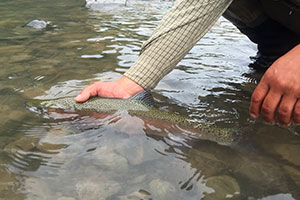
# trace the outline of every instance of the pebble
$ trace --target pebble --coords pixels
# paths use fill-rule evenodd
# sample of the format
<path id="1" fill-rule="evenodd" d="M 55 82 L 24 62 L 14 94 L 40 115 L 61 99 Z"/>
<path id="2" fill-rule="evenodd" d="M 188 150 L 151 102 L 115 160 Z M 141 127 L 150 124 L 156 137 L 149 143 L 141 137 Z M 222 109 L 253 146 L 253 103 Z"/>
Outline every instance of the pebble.
<path id="1" fill-rule="evenodd" d="M 240 193 L 240 187 L 236 180 L 233 178 L 229 176 L 225 175 L 221 176 L 216 176 L 206 179 L 206 186 L 211 187 L 214 191 L 215 192 L 206 195 L 203 199 L 204 200 L 211 200 L 222 199 L 231 198 L 239 195 Z"/>
<path id="2" fill-rule="evenodd" d="M 289 176 L 300 189 L 300 170 L 297 169 L 293 167 L 289 166 L 288 167 L 287 165 L 283 167 L 286 172 L 287 172 Z"/>
<path id="3" fill-rule="evenodd" d="M 97 148 L 94 152 L 94 156 L 93 154 L 94 159 L 93 163 L 103 169 L 108 169 L 106 170 L 113 171 L 124 172 L 128 170 L 128 163 L 127 159 L 118 154 L 104 146 L 99 148 Z"/>
<path id="4" fill-rule="evenodd" d="M 69 197 L 59 197 L 58 200 L 75 200 L 75 198 Z"/>
<path id="5" fill-rule="evenodd" d="M 272 150 L 278 154 L 284 159 L 295 165 L 300 166 L 300 156 L 295 152 L 299 152 L 300 150 L 300 145 L 298 144 L 278 144 L 280 145 L 276 145 L 276 147 Z"/>
<path id="6" fill-rule="evenodd" d="M 26 26 L 31 27 L 35 29 L 40 30 L 45 28 L 51 23 L 43 20 L 33 20 L 26 25 Z"/>
<path id="7" fill-rule="evenodd" d="M 5 146 L 12 142 L 13 142 L 14 138 L 13 137 L 1 136 L 0 137 L 0 149 L 4 149 Z"/>
<path id="8" fill-rule="evenodd" d="M 110 180 L 105 179 L 101 181 L 97 181 L 87 180 L 83 181 L 76 184 L 76 189 L 79 199 L 80 199 L 87 200 L 85 199 L 92 200 L 103 200 L 107 199 L 107 197 L 111 196 L 119 191 L 121 187 L 120 186 L 117 182 Z"/>
<path id="9" fill-rule="evenodd" d="M 54 152 L 59 152 L 59 150 L 60 150 L 67 147 L 67 145 L 63 144 L 57 144 L 45 143 L 41 143 L 41 142 L 37 144 L 37 149 L 38 149 L 43 152 L 51 152 L 56 151 Z"/>
<path id="10" fill-rule="evenodd" d="M 13 175 L 7 172 L 8 171 L 3 171 L 0 168 L 0 192 L 0 194 L 2 190 L 6 189 L 6 187 L 8 187 L 14 180 L 14 179 Z"/>
<path id="11" fill-rule="evenodd" d="M 24 152 L 28 152 L 32 150 L 36 147 L 39 140 L 38 138 L 33 137 L 29 136 L 31 137 L 23 137 L 16 141 L 9 144 L 5 147 L 5 151 L 8 152 L 14 152 L 20 149 L 24 151 Z"/>
<path id="12" fill-rule="evenodd" d="M 169 199 L 173 196 L 175 196 L 174 193 L 176 190 L 174 186 L 170 183 L 166 181 L 164 181 L 160 179 L 155 179 L 151 181 L 149 185 L 150 187 L 150 192 L 153 198 L 153 199 L 158 200 L 162 200 Z"/>

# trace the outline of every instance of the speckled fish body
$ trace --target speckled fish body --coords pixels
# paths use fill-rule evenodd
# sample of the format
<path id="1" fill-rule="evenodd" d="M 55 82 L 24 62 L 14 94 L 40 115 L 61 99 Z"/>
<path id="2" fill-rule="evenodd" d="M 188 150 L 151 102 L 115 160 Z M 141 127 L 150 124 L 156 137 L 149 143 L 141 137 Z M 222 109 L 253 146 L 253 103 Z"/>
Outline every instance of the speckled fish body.
<path id="1" fill-rule="evenodd" d="M 184 126 L 194 130 L 201 138 L 210 140 L 215 141 L 222 144 L 232 144 L 232 141 L 235 140 L 233 131 L 228 129 L 223 129 L 213 125 L 208 125 L 204 124 L 196 123 L 189 117 L 181 115 L 174 113 L 163 111 L 153 106 L 145 105 L 140 101 L 136 99 L 116 99 L 96 97 L 92 98 L 86 102 L 82 103 L 78 103 L 74 101 L 74 97 L 68 97 L 64 98 L 50 100 L 34 100 L 26 104 L 28 107 L 40 110 L 40 111 L 53 110 L 63 110 L 67 112 L 94 113 L 111 113 L 114 111 L 125 111 L 132 115 L 138 116 L 142 119 L 145 118 L 163 122 L 167 122 L 173 124 Z"/>

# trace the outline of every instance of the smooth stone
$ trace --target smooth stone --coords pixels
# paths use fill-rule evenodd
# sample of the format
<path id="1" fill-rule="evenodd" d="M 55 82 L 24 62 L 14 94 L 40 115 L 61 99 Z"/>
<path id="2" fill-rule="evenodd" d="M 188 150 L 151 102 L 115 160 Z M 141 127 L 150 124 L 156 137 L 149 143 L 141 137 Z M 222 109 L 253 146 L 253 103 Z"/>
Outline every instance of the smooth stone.
<path id="1" fill-rule="evenodd" d="M 38 149 L 43 152 L 51 152 L 60 150 L 67 147 L 67 145 L 63 144 L 59 144 L 43 143 L 38 143 L 37 145 L 37 149 Z"/>
<path id="2" fill-rule="evenodd" d="M 42 29 L 46 28 L 49 23 L 50 25 L 50 22 L 47 22 L 43 20 L 33 20 L 26 25 L 26 26 L 31 27 L 35 29 Z"/>
<path id="3" fill-rule="evenodd" d="M 24 179 L 24 190 L 25 190 L 28 197 L 28 199 L 38 200 L 41 199 L 51 199 L 51 196 L 53 200 L 55 195 L 54 193 L 53 195 L 51 188 L 48 184 L 47 181 L 43 180 L 40 178 L 30 177 L 26 177 L 28 178 Z"/>
<path id="4" fill-rule="evenodd" d="M 209 177 L 214 176 L 221 173 L 228 168 L 227 163 L 217 158 L 216 155 L 215 150 L 214 152 L 215 154 L 207 152 L 205 152 L 195 149 L 191 149 L 189 152 L 190 157 L 191 159 L 189 161 L 193 167 L 197 169 L 201 169 L 201 174 L 206 177 Z"/>
<path id="5" fill-rule="evenodd" d="M 40 139 L 39 143 L 37 144 L 37 148 L 41 151 L 45 152 L 52 151 L 57 151 L 67 147 L 68 145 L 62 143 L 62 141 L 63 137 L 64 137 L 72 131 L 66 126 L 62 125 L 58 125 L 58 126 L 52 128 L 48 131 L 47 132 L 46 136 Z"/>
<path id="6" fill-rule="evenodd" d="M 265 191 L 269 189 L 272 190 L 275 188 L 279 189 L 279 188 L 284 190 L 286 181 L 287 179 L 286 175 L 280 166 L 276 163 L 272 162 L 269 160 L 265 159 L 265 157 L 260 157 L 249 159 L 244 158 L 244 162 L 234 173 L 238 175 L 236 176 L 242 177 L 247 180 L 247 182 L 251 183 L 251 186 L 255 187 L 257 189 L 257 193 L 259 190 L 264 191 Z"/>
<path id="7" fill-rule="evenodd" d="M 283 167 L 286 172 L 287 172 L 289 176 L 300 189 L 300 170 L 297 169 L 290 166 L 287 166 L 287 165 Z"/>
<path id="8" fill-rule="evenodd" d="M 278 157 L 279 159 L 283 159 L 293 164 L 294 165 L 300 166 L 300 158 L 297 154 L 300 150 L 300 143 L 298 139 L 300 139 L 298 137 L 290 133 L 288 129 L 282 129 L 282 132 L 278 132 L 278 127 L 274 126 L 264 126 L 263 128 L 259 129 L 258 130 L 258 137 L 255 137 L 255 143 L 258 147 L 262 151 L 267 154 Z M 271 134 L 263 134 L 265 133 L 273 133 Z M 282 138 L 279 141 L 278 138 Z M 264 142 L 267 141 L 269 142 Z"/>
<path id="9" fill-rule="evenodd" d="M 69 197 L 59 197 L 58 200 L 77 200 L 75 198 Z"/>
<path id="10" fill-rule="evenodd" d="M 15 152 L 19 150 L 21 150 L 25 152 L 28 152 L 34 149 L 37 145 L 39 141 L 39 139 L 34 137 L 29 136 L 27 137 L 23 137 L 16 141 L 9 144 L 5 147 L 5 151 L 10 152 Z"/>
<path id="11" fill-rule="evenodd" d="M 212 193 L 206 194 L 203 200 L 214 200 L 218 199 L 235 198 L 240 194 L 240 187 L 236 180 L 233 178 L 229 176 L 225 175 L 221 176 L 216 176 L 206 179 L 206 186 L 207 186 L 213 189 L 215 191 Z"/>
<path id="12" fill-rule="evenodd" d="M 299 154 L 296 153 L 300 151 L 300 145 L 294 144 L 280 144 L 275 146 L 274 151 L 279 154 L 282 158 L 294 164 L 295 165 L 300 166 L 300 158 Z"/>
<path id="13" fill-rule="evenodd" d="M 18 108 L 17 109 L 6 105 L 1 105 L 0 108 L 0 126 L 3 127 L 8 124 L 10 124 L 11 121 L 22 121 L 26 114 L 25 112 L 21 110 L 17 110 Z M 14 126 L 13 128 L 15 128 Z"/>
<path id="14" fill-rule="evenodd" d="M 136 165 L 141 164 L 144 160 L 144 150 L 142 145 L 140 141 L 132 140 L 131 139 L 133 138 L 128 138 L 130 139 L 126 139 L 119 142 L 115 149 L 117 153 L 126 158 L 131 165 Z"/>
<path id="15" fill-rule="evenodd" d="M 1 136 L 0 137 L 0 149 L 4 149 L 5 147 L 6 146 L 15 140 L 14 139 L 13 137 Z"/>
<path id="16" fill-rule="evenodd" d="M 4 190 L 11 184 L 15 181 L 15 179 L 12 174 L 11 174 L 6 171 L 4 171 L 0 170 L 0 194 L 2 190 Z"/>
<path id="17" fill-rule="evenodd" d="M 138 176 L 132 179 L 131 183 L 133 184 L 137 184 L 142 183 L 145 181 L 146 177 L 146 175 L 144 174 L 139 176 Z"/>
<path id="18" fill-rule="evenodd" d="M 97 148 L 93 153 L 94 160 L 93 163 L 103 169 L 109 170 L 112 171 L 124 172 L 128 170 L 128 163 L 127 159 L 118 154 L 104 146 L 103 147 Z"/>
<path id="19" fill-rule="evenodd" d="M 161 155 L 156 152 L 155 150 L 159 150 L 164 151 L 165 147 L 165 145 L 163 142 L 159 142 L 151 140 L 146 141 L 145 137 L 135 136 L 134 136 L 127 138 L 121 141 L 117 143 L 119 144 L 115 147 L 115 151 L 122 156 L 128 160 L 129 164 L 134 166 L 142 164 L 146 162 L 153 161 L 159 158 L 160 158 Z"/>
<path id="20" fill-rule="evenodd" d="M 149 185 L 150 187 L 150 192 L 153 198 L 153 199 L 158 200 L 162 200 L 169 199 L 173 196 L 174 198 L 176 190 L 174 186 L 170 183 L 169 182 L 158 179 L 155 179 L 151 181 Z"/>
<path id="21" fill-rule="evenodd" d="M 120 184 L 114 181 L 110 180 L 108 180 L 104 178 L 104 180 L 98 181 L 85 180 L 76 184 L 76 189 L 78 196 L 78 198 L 84 200 L 88 199 L 89 200 L 105 200 L 109 197 L 118 192 L 121 188 Z"/>

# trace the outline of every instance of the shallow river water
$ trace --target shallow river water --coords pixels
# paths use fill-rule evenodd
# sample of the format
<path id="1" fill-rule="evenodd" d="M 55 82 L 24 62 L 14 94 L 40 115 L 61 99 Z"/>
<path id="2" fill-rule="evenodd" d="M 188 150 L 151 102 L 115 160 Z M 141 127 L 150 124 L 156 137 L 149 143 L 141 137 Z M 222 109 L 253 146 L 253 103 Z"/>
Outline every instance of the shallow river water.
<path id="1" fill-rule="evenodd" d="M 226 144 L 205 140 L 195 131 L 181 128 L 176 125 L 158 121 L 151 121 L 124 113 L 83 115 L 78 113 L 64 114 L 57 113 L 47 114 L 32 112 L 26 107 L 26 103 L 32 99 L 51 99 L 76 95 L 86 86 L 97 80 L 114 80 L 120 77 L 137 58 L 141 44 L 147 39 L 171 4 L 167 2 L 157 3 L 142 2 L 133 6 L 105 6 L 94 10 L 86 8 L 84 1 L 66 0 L 17 0 L 13 1 L 1 0 L 0 7 L 0 199 L 109 199 L 113 200 L 142 199 L 164 200 L 169 199 L 203 199 L 207 200 L 230 199 L 292 200 L 300 198 L 300 129 L 295 126 L 289 128 L 265 124 L 261 119 L 253 120 L 249 117 L 248 110 L 251 94 L 262 74 L 247 68 L 250 61 L 249 56 L 255 55 L 256 47 L 246 37 L 242 35 L 225 19 L 220 19 L 208 34 L 196 45 L 175 70 L 165 77 L 153 91 L 153 95 L 160 109 L 169 112 L 174 112 L 191 117 L 196 123 L 213 125 L 219 128 L 234 131 L 235 140 Z M 51 22 L 46 28 L 39 30 L 24 25 L 35 19 Z"/>

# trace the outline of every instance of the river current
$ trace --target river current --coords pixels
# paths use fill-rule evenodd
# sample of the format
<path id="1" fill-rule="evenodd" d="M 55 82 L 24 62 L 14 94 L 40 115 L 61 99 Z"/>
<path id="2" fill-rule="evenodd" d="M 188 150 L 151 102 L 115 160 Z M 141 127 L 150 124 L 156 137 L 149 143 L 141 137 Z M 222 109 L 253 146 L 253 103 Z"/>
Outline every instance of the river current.
<path id="1" fill-rule="evenodd" d="M 229 22 L 222 18 L 186 56 L 172 72 L 165 77 L 153 91 L 154 98 L 161 110 L 191 117 L 195 123 L 213 125 L 221 129 L 233 130 L 237 135 L 238 140 L 229 145 L 202 139 L 201 136 L 182 129 L 173 124 L 154 121 L 150 123 L 141 117 L 130 115 L 126 113 L 83 115 L 76 113 L 56 113 L 48 114 L 33 112 L 26 106 L 26 102 L 35 99 L 52 99 L 76 95 L 86 86 L 95 81 L 117 80 L 134 62 L 138 56 L 141 45 L 151 34 L 172 3 L 168 2 L 139 2 L 132 5 L 130 0 L 126 5 L 86 6 L 84 1 L 66 0 L 17 0 L 13 1 L 1 0 L 0 7 L 0 199 L 58 199 L 62 200 L 85 199 L 127 200 L 132 199 L 174 200 L 191 199 L 216 200 L 220 199 L 271 200 L 287 200 L 300 199 L 300 130 L 297 126 L 284 127 L 264 123 L 262 119 L 252 120 L 248 113 L 251 94 L 263 74 L 247 67 L 250 62 L 249 56 L 256 55 L 256 47 Z M 25 25 L 34 19 L 43 20 L 49 23 L 46 28 L 36 29 Z"/>

